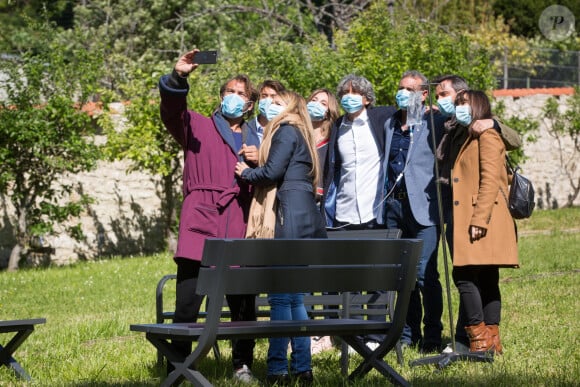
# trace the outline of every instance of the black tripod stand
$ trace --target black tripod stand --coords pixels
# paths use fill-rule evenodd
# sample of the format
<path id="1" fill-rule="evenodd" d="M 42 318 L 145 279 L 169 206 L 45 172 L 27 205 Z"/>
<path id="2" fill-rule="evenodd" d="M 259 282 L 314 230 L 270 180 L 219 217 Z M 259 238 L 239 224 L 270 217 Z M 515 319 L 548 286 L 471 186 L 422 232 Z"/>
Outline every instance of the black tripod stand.
<path id="1" fill-rule="evenodd" d="M 493 362 L 494 358 L 492 353 L 484 352 L 457 352 L 456 345 L 454 327 L 450 289 L 450 280 L 448 264 L 447 244 L 444 226 L 445 224 L 444 219 L 438 161 L 435 155 L 435 172 L 439 218 L 441 234 L 441 240 L 443 252 L 445 278 L 449 315 L 450 331 L 452 343 L 452 352 L 417 359 L 409 362 L 410 366 L 426 365 L 435 364 L 439 370 L 454 362 L 459 361 Z M 432 142 L 434 153 L 437 148 L 433 108 L 430 108 L 430 120 Z M 429 106 L 433 106 L 431 86 L 436 84 L 429 82 Z"/>

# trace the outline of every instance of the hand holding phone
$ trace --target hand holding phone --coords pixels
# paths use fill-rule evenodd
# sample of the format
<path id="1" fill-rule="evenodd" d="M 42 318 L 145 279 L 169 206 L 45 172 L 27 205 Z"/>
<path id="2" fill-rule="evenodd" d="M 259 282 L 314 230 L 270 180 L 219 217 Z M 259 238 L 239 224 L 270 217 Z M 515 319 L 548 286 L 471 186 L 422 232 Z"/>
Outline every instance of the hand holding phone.
<path id="1" fill-rule="evenodd" d="M 198 64 L 216 64 L 217 62 L 217 51 L 213 50 L 208 50 L 210 51 L 200 51 L 195 53 L 193 57 L 193 63 Z"/>

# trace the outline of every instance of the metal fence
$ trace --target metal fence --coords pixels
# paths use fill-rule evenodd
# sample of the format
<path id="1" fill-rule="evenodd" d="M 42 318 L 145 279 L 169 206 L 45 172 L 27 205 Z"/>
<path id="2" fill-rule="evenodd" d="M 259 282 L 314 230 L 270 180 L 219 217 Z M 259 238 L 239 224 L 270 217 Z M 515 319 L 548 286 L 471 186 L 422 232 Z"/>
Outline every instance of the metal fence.
<path id="1" fill-rule="evenodd" d="M 507 50 L 504 50 L 503 56 L 498 58 L 494 58 L 502 63 L 502 74 L 497 77 L 497 88 L 502 89 L 525 88 L 542 88 L 565 87 L 580 86 L 580 51 L 563 51 L 552 49 L 533 49 L 538 59 L 537 64 L 525 69 L 510 61 Z"/>

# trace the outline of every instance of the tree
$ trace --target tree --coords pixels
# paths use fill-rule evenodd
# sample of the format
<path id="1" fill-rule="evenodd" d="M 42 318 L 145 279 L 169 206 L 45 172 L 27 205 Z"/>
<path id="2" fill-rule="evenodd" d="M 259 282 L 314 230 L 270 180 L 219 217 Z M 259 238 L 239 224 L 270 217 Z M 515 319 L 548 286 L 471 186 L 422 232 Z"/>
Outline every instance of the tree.
<path id="1" fill-rule="evenodd" d="M 59 177 L 88 170 L 94 167 L 99 156 L 98 147 L 90 140 L 93 129 L 91 118 L 81 109 L 95 91 L 101 59 L 95 54 L 69 46 L 62 46 L 55 38 L 57 31 L 49 22 L 30 25 L 31 30 L 38 31 L 42 39 L 20 56 L 3 60 L 0 64 L 0 72 L 3 76 L 0 88 L 7 94 L 0 106 L 0 194 L 8 196 L 16 210 L 14 233 L 15 244 L 11 252 L 8 270 L 16 270 L 21 257 L 29 252 L 29 243 L 32 237 L 54 232 L 55 225 L 61 225 L 79 215 L 89 198 L 81 194 L 77 200 L 70 199 L 75 187 L 59 183 Z M 68 225 L 66 230 L 78 239 L 83 235 L 80 225 Z"/>
<path id="2" fill-rule="evenodd" d="M 544 107 L 542 120 L 545 124 L 549 134 L 556 140 L 557 146 L 555 150 L 558 153 L 561 170 L 568 180 L 570 185 L 571 191 L 568 196 L 566 207 L 572 207 L 574 202 L 580 193 L 580 164 L 579 166 L 580 154 L 580 88 L 576 87 L 574 94 L 567 99 L 567 110 L 561 111 L 561 104 L 555 97 L 550 97 L 546 102 Z M 572 147 L 564 145 L 571 142 Z"/>
<path id="3" fill-rule="evenodd" d="M 431 22 L 419 20 L 413 17 L 400 17 L 393 23 L 386 17 L 388 4 L 377 2 L 352 22 L 348 31 L 340 33 L 336 39 L 338 53 L 348 65 L 346 71 L 358 73 L 368 78 L 374 86 L 378 102 L 382 104 L 394 104 L 394 98 L 401 75 L 408 70 L 419 70 L 429 78 L 451 73 L 465 77 L 472 88 L 488 90 L 493 84 L 493 79 L 486 49 L 474 46 L 462 33 L 449 33 Z"/>
<path id="4" fill-rule="evenodd" d="M 50 1 L 42 0 L 0 0 L 0 24 L 2 27 L 0 30 L 0 52 L 13 54 L 21 52 L 34 45 L 34 41 L 37 39 L 38 31 L 31 30 L 27 29 L 27 20 L 30 19 L 34 20 L 46 17 L 51 21 L 62 27 L 67 28 L 72 26 L 72 18 L 73 0 L 54 0 Z"/>
<path id="5" fill-rule="evenodd" d="M 532 38 L 541 34 L 539 29 L 538 22 L 543 11 L 548 7 L 556 4 L 567 7 L 575 16 L 575 28 L 577 32 L 580 28 L 580 3 L 576 0 L 560 0 L 556 2 L 549 0 L 495 0 L 493 3 L 493 10 L 496 15 L 502 15 L 509 25 L 513 34 L 523 37 Z"/>
<path id="6" fill-rule="evenodd" d="M 159 195 L 162 205 L 161 209 L 164 221 L 164 239 L 170 246 L 175 239 L 178 213 L 180 203 L 178 190 L 181 169 L 180 156 L 180 148 L 177 142 L 167 133 L 159 116 L 159 107 L 160 99 L 155 87 L 161 72 L 146 73 L 136 67 L 131 75 L 132 81 L 123 86 L 123 93 L 134 96 L 125 107 L 124 116 L 126 120 L 124 127 L 120 130 L 109 119 L 109 114 L 103 114 L 99 120 L 100 125 L 107 131 L 107 143 L 104 149 L 104 153 L 109 160 L 131 160 L 132 164 L 127 171 L 129 173 L 136 170 L 146 171 L 159 180 Z"/>

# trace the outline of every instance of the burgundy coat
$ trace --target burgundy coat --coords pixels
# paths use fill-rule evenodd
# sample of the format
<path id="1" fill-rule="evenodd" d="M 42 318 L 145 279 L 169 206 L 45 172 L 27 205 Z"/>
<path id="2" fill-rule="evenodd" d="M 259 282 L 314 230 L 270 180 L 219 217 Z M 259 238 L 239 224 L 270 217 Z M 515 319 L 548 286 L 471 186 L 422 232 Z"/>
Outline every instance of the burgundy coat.
<path id="1" fill-rule="evenodd" d="M 160 80 L 161 104 L 161 117 L 167 129 L 182 147 L 184 154 L 183 183 L 183 204 L 181 212 L 177 248 L 174 256 L 200 261 L 205 241 L 208 237 L 229 238 L 243 238 L 245 234 L 247 219 L 251 198 L 251 187 L 235 176 L 234 170 L 238 158 L 234 138 L 228 123 L 218 111 L 209 118 L 193 111 L 187 110 L 186 99 L 188 89 L 174 89 L 167 85 L 167 75 Z"/>

